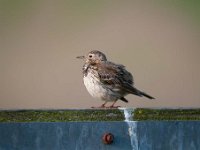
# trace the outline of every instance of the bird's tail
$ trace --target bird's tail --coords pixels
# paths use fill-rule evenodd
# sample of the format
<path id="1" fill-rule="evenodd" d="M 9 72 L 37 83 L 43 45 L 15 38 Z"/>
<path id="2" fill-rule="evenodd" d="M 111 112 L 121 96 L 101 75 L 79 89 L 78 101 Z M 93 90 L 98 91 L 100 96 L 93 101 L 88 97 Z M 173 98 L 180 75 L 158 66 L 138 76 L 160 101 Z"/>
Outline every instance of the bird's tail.
<path id="1" fill-rule="evenodd" d="M 146 97 L 150 99 L 155 99 L 155 98 L 145 93 L 140 91 L 140 93 L 141 95 Z"/>
<path id="2" fill-rule="evenodd" d="M 119 99 L 125 102 L 128 103 L 128 100 L 123 97 L 122 97 Z"/>
<path id="3" fill-rule="evenodd" d="M 132 86 L 128 85 L 127 84 L 124 88 L 124 90 L 125 90 L 129 93 L 142 97 L 142 96 L 146 97 L 150 99 L 155 99 L 155 98 L 147 94 L 146 93 L 139 90 Z"/>
<path id="4" fill-rule="evenodd" d="M 155 99 L 155 98 L 147 94 L 146 93 L 139 90 L 134 87 L 132 87 L 131 93 L 141 97 L 143 96 L 148 98 L 151 99 Z"/>

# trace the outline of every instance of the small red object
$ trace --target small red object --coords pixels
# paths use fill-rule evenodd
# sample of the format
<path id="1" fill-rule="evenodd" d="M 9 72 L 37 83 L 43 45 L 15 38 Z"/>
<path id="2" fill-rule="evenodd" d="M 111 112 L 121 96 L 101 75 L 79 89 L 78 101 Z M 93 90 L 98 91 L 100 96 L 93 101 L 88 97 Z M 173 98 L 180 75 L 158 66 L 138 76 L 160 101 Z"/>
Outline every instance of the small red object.
<path id="1" fill-rule="evenodd" d="M 109 133 L 105 133 L 102 138 L 104 144 L 112 144 L 114 139 L 114 138 L 113 134 Z"/>

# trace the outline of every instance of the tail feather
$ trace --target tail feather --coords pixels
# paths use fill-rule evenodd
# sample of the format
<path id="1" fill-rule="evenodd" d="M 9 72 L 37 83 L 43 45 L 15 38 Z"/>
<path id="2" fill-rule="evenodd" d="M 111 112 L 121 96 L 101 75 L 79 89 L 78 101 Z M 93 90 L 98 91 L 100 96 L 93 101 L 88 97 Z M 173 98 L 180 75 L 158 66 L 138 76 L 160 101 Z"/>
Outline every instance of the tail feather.
<path id="1" fill-rule="evenodd" d="M 128 103 L 128 100 L 123 97 L 122 97 L 119 99 L 125 102 Z"/>
<path id="2" fill-rule="evenodd" d="M 155 98 L 143 92 L 140 92 L 142 96 L 144 96 L 150 99 L 155 99 Z"/>
<path id="3" fill-rule="evenodd" d="M 127 91 L 129 93 L 142 97 L 142 96 L 146 97 L 150 99 L 155 99 L 155 98 L 149 95 L 144 92 L 143 92 L 128 84 L 125 84 L 127 85 L 123 85 L 125 86 L 123 87 L 125 91 Z"/>
<path id="4" fill-rule="evenodd" d="M 155 98 L 147 94 L 146 93 L 139 90 L 134 87 L 132 87 L 131 93 L 138 96 L 142 97 L 142 96 L 146 97 L 150 99 L 155 99 Z"/>

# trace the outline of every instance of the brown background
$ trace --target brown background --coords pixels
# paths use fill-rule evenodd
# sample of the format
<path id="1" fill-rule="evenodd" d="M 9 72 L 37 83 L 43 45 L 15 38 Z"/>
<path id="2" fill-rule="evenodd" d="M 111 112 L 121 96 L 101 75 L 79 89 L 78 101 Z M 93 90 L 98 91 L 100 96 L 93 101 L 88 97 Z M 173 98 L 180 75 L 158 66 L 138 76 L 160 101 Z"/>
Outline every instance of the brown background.
<path id="1" fill-rule="evenodd" d="M 94 99 L 88 94 L 83 84 L 81 69 L 83 62 L 74 57 L 84 54 L 93 49 L 101 50 L 106 54 L 109 60 L 118 63 L 124 64 L 129 71 L 133 73 L 135 79 L 136 87 L 157 98 L 153 101 L 131 95 L 127 96 L 130 102 L 127 104 L 120 102 L 117 104 L 126 107 L 200 107 L 200 44 L 199 27 L 198 17 L 191 13 L 195 10 L 186 4 L 182 4 L 180 0 L 175 3 L 165 3 L 145 1 L 141 2 L 129 0 L 125 1 L 121 1 L 113 0 L 109 1 L 105 0 L 96 1 L 92 0 L 80 1 L 48 0 L 44 1 L 34 0 L 30 1 L 24 0 L 14 0 L 6 1 L 2 0 L 0 3 L 0 109 L 46 108 L 87 108 L 100 105 L 103 102 Z"/>

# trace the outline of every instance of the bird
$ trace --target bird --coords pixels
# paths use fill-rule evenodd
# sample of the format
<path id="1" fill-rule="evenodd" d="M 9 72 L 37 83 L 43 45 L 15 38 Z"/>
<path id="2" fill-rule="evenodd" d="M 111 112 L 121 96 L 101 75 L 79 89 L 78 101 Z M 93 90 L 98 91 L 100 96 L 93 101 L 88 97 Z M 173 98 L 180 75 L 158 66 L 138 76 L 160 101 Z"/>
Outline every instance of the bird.
<path id="1" fill-rule="evenodd" d="M 128 101 L 125 97 L 126 95 L 131 94 L 141 97 L 145 97 L 149 99 L 155 99 L 155 98 L 142 91 L 138 90 L 135 86 L 134 88 L 134 82 L 133 77 L 131 73 L 127 71 L 124 65 L 113 63 L 115 62 L 108 61 L 106 55 L 102 52 L 98 50 L 93 50 L 83 56 L 77 56 L 76 58 L 84 60 L 84 64 L 82 68 L 83 77 L 83 81 L 86 88 L 89 93 L 92 97 L 100 99 L 104 101 L 104 103 L 99 107 L 91 107 L 94 108 L 117 108 L 121 106 L 115 106 L 115 103 L 119 100 L 128 103 Z M 111 105 L 107 107 L 106 105 L 108 102 L 112 102 L 112 105 Z"/>

